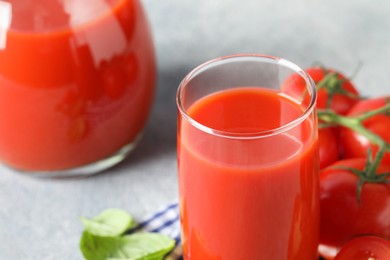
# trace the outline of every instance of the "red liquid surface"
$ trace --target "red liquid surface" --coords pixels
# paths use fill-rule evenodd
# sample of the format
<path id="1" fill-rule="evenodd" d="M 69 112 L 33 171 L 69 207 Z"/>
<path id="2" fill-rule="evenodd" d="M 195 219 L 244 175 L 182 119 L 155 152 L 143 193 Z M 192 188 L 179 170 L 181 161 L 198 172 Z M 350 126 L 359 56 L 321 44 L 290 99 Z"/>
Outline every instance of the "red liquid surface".
<path id="1" fill-rule="evenodd" d="M 141 6 L 137 0 L 82 0 L 70 0 L 66 1 L 52 0 L 10 1 L 12 8 L 12 20 L 8 29 L 0 28 L 1 37 L 6 37 L 5 45 L 0 47 L 0 160 L 8 165 L 21 170 L 59 170 L 77 167 L 108 157 L 127 144 L 134 142 L 145 124 L 154 92 L 155 70 L 154 52 L 148 26 Z"/>
<path id="2" fill-rule="evenodd" d="M 179 120 L 178 154 L 180 202 L 184 259 L 201 260 L 213 259 L 224 260 L 256 259 L 299 260 L 313 260 L 317 258 L 319 216 L 317 136 L 312 116 L 285 132 L 264 138 L 244 139 L 236 139 L 214 136 L 199 130 L 183 119 Z M 189 116 L 204 125 L 219 130 L 238 133 L 250 133 L 274 129 L 294 120 L 302 114 L 302 108 L 298 105 L 274 91 L 251 88 L 239 88 L 216 93 L 199 100 L 188 109 Z"/>

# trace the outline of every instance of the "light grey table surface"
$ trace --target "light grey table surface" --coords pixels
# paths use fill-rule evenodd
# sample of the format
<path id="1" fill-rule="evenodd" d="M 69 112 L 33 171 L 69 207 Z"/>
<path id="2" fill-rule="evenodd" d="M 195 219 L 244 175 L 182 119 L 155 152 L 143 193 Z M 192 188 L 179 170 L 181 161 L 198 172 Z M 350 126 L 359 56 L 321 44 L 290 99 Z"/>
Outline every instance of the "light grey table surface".
<path id="1" fill-rule="evenodd" d="M 152 27 L 158 59 L 158 78 L 156 99 L 142 141 L 129 157 L 123 163 L 101 174 L 82 179 L 36 179 L 15 173 L 0 166 L 0 260 L 31 259 L 82 259 L 78 246 L 82 227 L 79 216 L 92 216 L 107 208 L 116 207 L 126 209 L 139 219 L 177 198 L 176 170 L 176 116 L 175 93 L 180 80 L 193 68 L 207 60 L 220 56 L 236 53 L 261 53 L 283 57 L 292 61 L 303 67 L 309 66 L 316 61 L 343 71 L 349 76 L 360 61 L 364 65 L 354 80 L 359 89 L 367 96 L 376 96 L 390 93 L 390 2 L 385 0 L 378 1 L 360 0 L 296 0 L 289 1 L 267 0 L 246 0 L 242 1 L 224 0 L 143 0 Z"/>

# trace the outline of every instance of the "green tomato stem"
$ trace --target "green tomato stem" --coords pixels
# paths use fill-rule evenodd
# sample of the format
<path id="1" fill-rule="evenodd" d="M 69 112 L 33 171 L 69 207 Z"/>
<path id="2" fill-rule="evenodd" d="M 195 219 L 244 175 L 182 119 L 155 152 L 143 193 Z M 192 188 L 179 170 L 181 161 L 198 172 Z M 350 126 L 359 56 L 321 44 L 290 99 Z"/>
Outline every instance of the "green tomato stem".
<path id="1" fill-rule="evenodd" d="M 317 84 L 317 88 L 318 90 L 325 87 L 328 83 L 329 80 L 336 76 L 336 73 L 334 72 L 330 73 L 327 73 L 323 79 Z"/>
<path id="2" fill-rule="evenodd" d="M 352 130 L 364 136 L 373 143 L 380 147 L 384 146 L 386 151 L 390 151 L 390 145 L 384 141 L 381 137 L 370 131 L 362 124 L 363 120 L 378 114 L 383 113 L 389 109 L 390 109 L 390 103 L 389 106 L 387 104 L 386 106 L 376 110 L 368 112 L 362 115 L 357 117 L 353 117 L 343 116 L 338 114 L 331 110 L 318 110 L 318 118 L 324 122 L 328 124 L 335 124 L 343 126 Z M 367 116 L 368 113 L 371 116 Z"/>
<path id="3" fill-rule="evenodd" d="M 318 126 L 319 129 L 327 128 L 332 127 L 338 126 L 336 124 L 332 123 L 319 123 Z"/>
<path id="4" fill-rule="evenodd" d="M 343 88 L 343 84 L 349 79 L 345 78 L 339 78 L 339 75 L 335 72 L 330 72 L 326 70 L 324 70 L 324 76 L 322 80 L 318 83 L 317 84 L 317 90 L 324 89 L 327 93 L 328 94 L 326 102 L 326 109 L 330 109 L 332 104 L 334 95 L 339 94 L 346 96 L 353 99 L 359 99 L 359 95 L 356 94 Z"/>
<path id="5" fill-rule="evenodd" d="M 357 76 L 361 69 L 363 65 L 363 64 L 360 60 L 352 73 L 348 78 L 351 80 L 352 80 Z"/>
<path id="6" fill-rule="evenodd" d="M 362 122 L 367 119 L 376 115 L 385 113 L 390 111 L 390 103 L 387 103 L 387 104 L 377 109 L 363 113 L 363 114 L 356 117 L 354 118 L 356 118 Z"/>
<path id="7" fill-rule="evenodd" d="M 376 173 L 380 163 L 385 154 L 386 151 L 390 151 L 390 144 L 388 143 L 376 134 L 368 130 L 363 124 L 364 120 L 368 119 L 376 115 L 386 113 L 390 111 L 390 103 L 387 104 L 379 108 L 365 113 L 361 115 L 353 117 L 344 116 L 340 115 L 329 109 L 325 110 L 318 110 L 318 118 L 327 124 L 337 124 L 350 129 L 360 134 L 365 137 L 371 142 L 379 147 L 378 151 L 373 161 L 372 160 L 370 151 L 368 152 L 367 165 L 365 169 L 364 177 L 371 180 L 376 180 Z M 360 193 L 360 189 L 358 187 L 358 193 Z"/>
<path id="8" fill-rule="evenodd" d="M 370 178 L 374 178 L 376 175 L 377 170 L 382 159 L 383 158 L 386 151 L 386 143 L 385 143 L 381 145 L 380 144 L 379 149 L 374 159 L 373 163 L 370 164 L 367 172 L 367 176 Z"/>
<path id="9" fill-rule="evenodd" d="M 359 95 L 356 94 L 349 91 L 344 90 L 346 89 L 341 89 L 340 88 L 339 93 L 353 99 L 359 99 Z"/>

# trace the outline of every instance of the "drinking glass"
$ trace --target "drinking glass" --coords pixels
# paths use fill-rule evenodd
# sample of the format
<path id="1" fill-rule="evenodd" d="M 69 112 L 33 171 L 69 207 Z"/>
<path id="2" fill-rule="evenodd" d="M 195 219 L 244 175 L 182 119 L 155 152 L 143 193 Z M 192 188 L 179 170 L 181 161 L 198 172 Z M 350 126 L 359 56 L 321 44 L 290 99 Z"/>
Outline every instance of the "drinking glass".
<path id="1" fill-rule="evenodd" d="M 316 102 L 316 90 L 315 85 L 308 75 L 296 65 L 284 59 L 263 55 L 233 55 L 216 59 L 202 64 L 187 75 L 181 83 L 177 91 L 178 121 L 177 146 L 181 228 L 184 259 L 199 260 L 238 260 L 243 259 L 312 260 L 317 258 L 319 218 L 318 147 L 318 135 L 315 106 Z"/>
<path id="2" fill-rule="evenodd" d="M 32 176 L 61 177 L 92 174 L 108 168 L 123 160 L 139 139 L 150 109 L 154 93 L 155 71 L 155 61 L 153 44 L 145 14 L 139 0 L 26 0 L 22 1 L 0 0 L 0 163 Z"/>

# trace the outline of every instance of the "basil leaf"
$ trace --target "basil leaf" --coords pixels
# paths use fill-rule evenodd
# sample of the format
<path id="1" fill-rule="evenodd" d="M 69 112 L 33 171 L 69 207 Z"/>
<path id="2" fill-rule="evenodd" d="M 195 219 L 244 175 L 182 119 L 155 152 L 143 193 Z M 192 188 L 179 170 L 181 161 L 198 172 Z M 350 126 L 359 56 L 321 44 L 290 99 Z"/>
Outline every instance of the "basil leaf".
<path id="1" fill-rule="evenodd" d="M 120 246 L 120 237 L 104 237 L 96 236 L 85 231 L 84 230 L 80 243 L 80 248 L 82 253 L 86 260 L 107 260 L 109 256 L 110 252 L 115 252 Z"/>
<path id="2" fill-rule="evenodd" d="M 91 234 L 98 236 L 107 237 L 107 236 L 111 237 L 118 236 L 122 234 L 130 228 L 133 222 L 132 218 L 126 211 L 119 209 L 109 209 L 104 211 L 100 214 L 92 219 L 80 218 L 84 225 L 86 231 Z"/>
<path id="3" fill-rule="evenodd" d="M 122 240 L 122 248 L 123 252 L 130 256 L 140 260 L 152 260 L 162 259 L 166 254 L 172 250 L 175 245 L 175 241 L 168 237 L 160 234 L 154 233 L 138 233 L 130 235 L 124 236 Z"/>
<path id="4" fill-rule="evenodd" d="M 81 240 L 80 247 L 84 257 L 88 260 L 162 260 L 166 254 L 172 250 L 175 244 L 174 240 L 166 236 L 155 233 L 139 233 L 118 237 L 104 237 L 96 236 L 87 232 L 84 232 Z"/>

